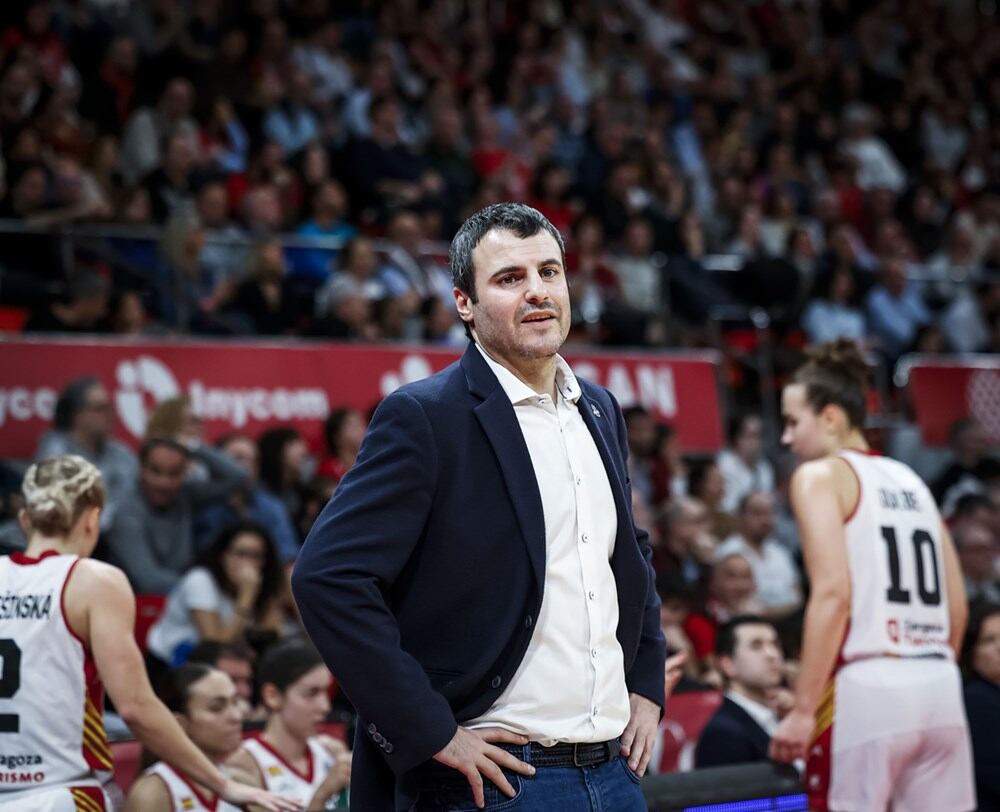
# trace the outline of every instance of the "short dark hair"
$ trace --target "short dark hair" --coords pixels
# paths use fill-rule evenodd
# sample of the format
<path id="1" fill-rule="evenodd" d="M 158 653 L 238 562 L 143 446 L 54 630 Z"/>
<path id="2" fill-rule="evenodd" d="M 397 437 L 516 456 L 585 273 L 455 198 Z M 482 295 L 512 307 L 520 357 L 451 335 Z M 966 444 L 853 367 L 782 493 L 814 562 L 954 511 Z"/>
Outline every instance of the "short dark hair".
<path id="1" fill-rule="evenodd" d="M 279 426 L 267 430 L 258 437 L 258 443 L 260 466 L 260 480 L 272 491 L 279 493 L 285 489 L 283 460 L 285 447 L 293 441 L 298 440 L 301 436 L 297 429 L 290 426 Z"/>
<path id="2" fill-rule="evenodd" d="M 471 215 L 459 228 L 452 241 L 449 251 L 449 261 L 454 286 L 470 297 L 472 302 L 476 304 L 475 276 L 472 255 L 475 248 L 488 233 L 495 230 L 508 231 L 522 239 L 530 238 L 543 230 L 553 237 L 560 250 L 561 260 L 565 267 L 565 246 L 561 234 L 543 214 L 536 209 L 522 203 L 506 202 L 488 206 Z"/>
<path id="3" fill-rule="evenodd" d="M 171 712 L 186 715 L 192 686 L 212 673 L 215 669 L 211 666 L 204 663 L 186 663 L 168 673 L 164 680 L 160 691 L 161 699 Z"/>
<path id="4" fill-rule="evenodd" d="M 186 662 L 190 664 L 198 663 L 217 668 L 220 660 L 227 659 L 240 660 L 253 663 L 255 659 L 255 653 L 246 642 L 242 640 L 225 641 L 211 640 L 203 640 L 192 648 Z"/>
<path id="5" fill-rule="evenodd" d="M 298 639 L 292 639 L 274 644 L 266 650 L 260 661 L 257 673 L 259 686 L 272 683 L 282 694 L 293 684 L 314 668 L 324 665 L 324 661 L 316 649 L 308 642 Z"/>
<path id="6" fill-rule="evenodd" d="M 101 380 L 95 376 L 84 376 L 73 380 L 64 387 L 60 394 L 55 406 L 53 425 L 59 431 L 70 431 L 76 415 L 83 410 L 86 405 L 87 394 L 94 387 L 102 384 Z"/>
<path id="7" fill-rule="evenodd" d="M 184 445 L 171 437 L 160 435 L 154 435 L 145 439 L 140 447 L 139 454 L 139 458 L 140 464 L 145 464 L 149 456 L 156 448 L 163 447 L 167 447 L 181 454 L 186 458 L 191 458 L 191 451 Z"/>
<path id="8" fill-rule="evenodd" d="M 970 678 L 979 676 L 973 666 L 974 651 L 979 639 L 983 626 L 988 619 L 1000 613 L 1000 604 L 988 602 L 980 602 L 972 604 L 969 621 L 964 637 L 959 661 L 964 674 Z"/>
<path id="9" fill-rule="evenodd" d="M 773 629 L 777 635 L 776 626 L 769 620 L 761 616 L 747 614 L 734 617 L 720 627 L 717 634 L 715 652 L 717 656 L 734 656 L 737 642 L 737 630 L 741 627 L 751 625 L 764 625 Z"/>
<path id="10" fill-rule="evenodd" d="M 761 415 L 757 412 L 743 412 L 731 418 L 728 423 L 727 428 L 727 440 L 730 445 L 734 444 L 744 429 L 746 422 L 755 418 L 761 420 Z"/>
<path id="11" fill-rule="evenodd" d="M 990 498 L 980 493 L 966 493 L 957 499 L 952 514 L 952 519 L 960 519 L 970 517 L 980 510 L 985 509 L 992 512 L 996 510 L 996 506 Z"/>

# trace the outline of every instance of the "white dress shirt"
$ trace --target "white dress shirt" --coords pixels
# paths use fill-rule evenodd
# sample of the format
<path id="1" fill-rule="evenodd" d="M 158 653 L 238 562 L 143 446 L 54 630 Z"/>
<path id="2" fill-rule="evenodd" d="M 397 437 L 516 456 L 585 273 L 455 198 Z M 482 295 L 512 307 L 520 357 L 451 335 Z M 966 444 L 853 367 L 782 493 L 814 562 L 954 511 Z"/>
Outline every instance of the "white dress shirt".
<path id="1" fill-rule="evenodd" d="M 726 697 L 741 707 L 769 736 L 773 735 L 779 723 L 776 713 L 771 708 L 736 691 L 731 689 L 725 692 Z"/>
<path id="2" fill-rule="evenodd" d="M 508 686 L 487 713 L 467 723 L 467 727 L 498 726 L 527 736 L 547 746 L 560 742 L 600 742 L 620 736 L 628 722 L 631 710 L 625 681 L 623 652 L 616 636 L 619 617 L 616 582 L 609 562 L 617 535 L 617 518 L 613 495 L 602 459 L 576 404 L 582 392 L 568 364 L 557 355 L 556 402 L 548 395 L 539 395 L 476 345 L 512 403 L 531 458 L 543 506 L 546 550 L 543 600 L 528 649 Z"/>

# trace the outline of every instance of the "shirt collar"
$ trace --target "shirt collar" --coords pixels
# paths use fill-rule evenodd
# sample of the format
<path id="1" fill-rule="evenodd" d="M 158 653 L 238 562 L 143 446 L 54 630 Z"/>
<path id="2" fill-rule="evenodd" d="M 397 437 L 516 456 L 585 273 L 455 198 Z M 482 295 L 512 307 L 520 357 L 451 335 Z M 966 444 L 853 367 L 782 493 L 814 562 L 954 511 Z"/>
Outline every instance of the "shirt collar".
<path id="1" fill-rule="evenodd" d="M 513 405 L 525 402 L 534 402 L 539 399 L 540 395 L 518 378 L 509 370 L 491 357 L 483 347 L 477 341 L 475 345 L 498 380 L 505 393 Z M 562 398 L 567 401 L 576 403 L 580 397 L 581 391 L 579 384 L 569 365 L 558 353 L 556 357 L 556 386 Z"/>
<path id="2" fill-rule="evenodd" d="M 741 707 L 770 737 L 778 726 L 777 714 L 770 708 L 733 690 L 727 690 L 725 696 Z"/>

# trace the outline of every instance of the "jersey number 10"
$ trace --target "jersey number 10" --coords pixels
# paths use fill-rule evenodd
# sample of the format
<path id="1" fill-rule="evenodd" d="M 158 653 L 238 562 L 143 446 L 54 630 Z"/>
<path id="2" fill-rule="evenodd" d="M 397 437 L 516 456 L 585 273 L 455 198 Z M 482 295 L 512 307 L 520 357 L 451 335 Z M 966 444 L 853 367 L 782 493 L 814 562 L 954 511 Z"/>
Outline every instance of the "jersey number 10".
<path id="1" fill-rule="evenodd" d="M 937 559 L 933 538 L 926 530 L 916 529 L 912 535 L 916 573 L 916 582 L 918 594 L 921 602 L 929 606 L 938 606 L 941 602 L 941 592 Z M 890 582 L 886 595 L 888 602 L 907 604 L 911 603 L 911 592 L 902 586 L 900 559 L 895 527 L 881 526 L 881 534 L 887 546 Z M 929 557 L 932 567 L 933 582 L 929 588 L 926 582 L 925 547 L 929 552 Z"/>

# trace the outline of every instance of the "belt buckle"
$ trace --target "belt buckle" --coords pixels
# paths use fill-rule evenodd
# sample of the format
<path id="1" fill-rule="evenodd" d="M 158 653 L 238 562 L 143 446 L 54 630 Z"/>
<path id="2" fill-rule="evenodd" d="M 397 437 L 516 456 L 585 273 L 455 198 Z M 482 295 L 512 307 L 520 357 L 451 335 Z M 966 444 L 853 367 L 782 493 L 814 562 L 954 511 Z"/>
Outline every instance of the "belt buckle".
<path id="1" fill-rule="evenodd" d="M 579 751 L 580 743 L 573 743 L 573 763 L 574 767 L 578 768 L 582 768 L 587 765 L 579 763 L 578 756 Z"/>

